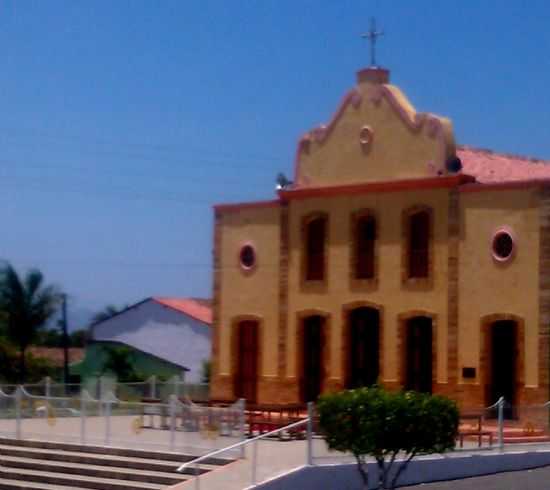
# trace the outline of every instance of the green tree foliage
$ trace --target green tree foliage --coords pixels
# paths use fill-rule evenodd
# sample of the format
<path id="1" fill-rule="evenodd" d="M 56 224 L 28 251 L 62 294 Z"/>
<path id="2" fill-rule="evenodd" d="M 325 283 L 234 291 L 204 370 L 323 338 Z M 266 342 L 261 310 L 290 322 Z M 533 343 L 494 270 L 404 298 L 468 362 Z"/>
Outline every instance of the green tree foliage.
<path id="1" fill-rule="evenodd" d="M 81 329 L 77 330 L 74 330 L 70 335 L 70 343 L 71 347 L 85 347 L 86 344 L 88 339 L 88 331 L 85 329 Z"/>
<path id="2" fill-rule="evenodd" d="M 11 265 L 7 264 L 0 271 L 0 309 L 5 317 L 6 333 L 8 337 L 19 349 L 20 381 L 25 382 L 26 373 L 26 351 L 28 347 L 35 339 L 38 332 L 53 315 L 61 300 L 61 293 L 53 286 L 44 284 L 43 274 L 38 269 L 31 269 L 24 277 L 20 277 L 16 271 Z"/>
<path id="3" fill-rule="evenodd" d="M 51 328 L 39 331 L 35 339 L 35 344 L 38 345 L 48 347 L 63 347 L 63 333 L 58 329 Z M 88 335 L 87 330 L 83 329 L 73 331 L 69 335 L 69 347 L 84 347 L 86 343 Z"/>
<path id="4" fill-rule="evenodd" d="M 34 344 L 46 347 L 63 347 L 63 337 L 61 332 L 58 329 L 50 328 L 48 329 L 43 329 L 37 333 L 34 340 Z"/>
<path id="5" fill-rule="evenodd" d="M 94 315 L 90 321 L 91 325 L 104 321 L 112 317 L 117 314 L 123 310 L 113 305 L 107 305 L 104 309 L 98 312 Z"/>
<path id="6" fill-rule="evenodd" d="M 125 346 L 109 346 L 104 347 L 105 358 L 100 375 L 108 373 L 116 375 L 117 379 L 124 382 L 141 381 L 143 378 L 136 371 L 133 364 L 133 353 L 131 349 Z"/>
<path id="7" fill-rule="evenodd" d="M 353 453 L 364 484 L 364 488 L 368 488 L 367 482 L 366 457 L 374 457 L 379 470 L 378 489 L 395 489 L 398 479 L 409 463 L 418 454 L 441 453 L 454 448 L 459 425 L 459 413 L 455 402 L 444 397 L 412 392 L 388 392 L 378 386 L 353 390 L 322 396 L 318 403 L 321 428 L 325 435 L 329 449 Z M 398 455 L 402 455 L 405 459 L 392 474 L 391 470 Z"/>
<path id="8" fill-rule="evenodd" d="M 19 354 L 15 348 L 8 343 L 2 342 L 0 345 L 0 381 L 11 384 L 18 382 L 21 378 L 19 358 Z M 59 375 L 59 368 L 55 367 L 48 359 L 34 357 L 33 355 L 27 353 L 25 362 L 26 370 L 26 381 L 31 383 L 41 381 L 44 377 L 49 376 L 53 378 Z"/>

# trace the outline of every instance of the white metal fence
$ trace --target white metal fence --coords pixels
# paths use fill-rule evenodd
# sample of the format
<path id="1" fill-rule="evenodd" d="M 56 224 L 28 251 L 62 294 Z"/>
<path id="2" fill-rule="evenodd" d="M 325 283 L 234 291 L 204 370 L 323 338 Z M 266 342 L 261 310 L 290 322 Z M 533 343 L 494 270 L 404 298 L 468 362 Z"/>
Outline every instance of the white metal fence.
<path id="1" fill-rule="evenodd" d="M 199 489 L 202 481 L 199 465 L 209 458 L 222 456 L 228 451 L 240 451 L 246 463 L 239 467 L 240 480 L 232 486 L 227 485 L 228 490 L 235 488 L 237 483 L 241 484 L 240 488 L 252 488 L 282 473 L 303 465 L 325 465 L 355 463 L 355 459 L 352 454 L 329 450 L 319 426 L 319 416 L 314 403 L 308 403 L 307 417 L 301 420 L 219 450 L 198 457 L 181 465 L 178 471 L 191 470 L 195 477 L 193 484 L 195 489 Z M 501 397 L 496 403 L 488 407 L 462 410 L 460 421 L 459 435 L 454 455 L 459 455 L 461 451 L 489 451 L 497 453 L 514 452 L 528 448 L 532 450 L 539 448 L 546 452 L 550 446 L 550 401 L 544 404 L 524 406 L 512 406 Z M 279 464 L 273 457 L 274 453 L 272 444 L 282 444 L 276 441 L 283 435 L 298 429 L 304 432 L 305 440 L 298 440 L 291 444 L 284 442 L 287 462 Z"/>
<path id="2" fill-rule="evenodd" d="M 140 401 L 144 399 L 159 399 L 167 403 L 171 395 L 188 398 L 195 402 L 207 402 L 209 398 L 209 385 L 189 383 L 177 375 L 165 380 L 152 376 L 145 380 L 137 382 L 120 382 L 109 376 L 87 378 L 83 383 L 64 384 L 56 382 L 47 377 L 36 383 L 20 385 L 30 394 L 35 396 L 72 397 L 79 396 L 84 390 L 96 399 L 103 399 L 107 393 L 113 393 L 119 400 L 129 401 Z M 0 389 L 6 394 L 13 394 L 19 385 L 13 384 L 0 384 Z"/>
<path id="3" fill-rule="evenodd" d="M 41 386 L 19 386 L 8 392 L 0 389 L 0 436 L 21 439 L 33 439 L 83 444 L 152 449 L 182 452 L 198 455 L 231 445 L 245 438 L 244 425 L 244 401 L 240 400 L 228 407 L 209 407 L 196 404 L 184 397 L 171 393 L 166 401 L 156 397 L 141 397 L 139 401 L 119 398 L 113 391 L 101 394 L 101 398 L 96 398 L 83 388 L 75 395 L 58 396 L 55 386 L 50 385 L 46 395 L 46 388 Z M 149 394 L 156 394 L 153 390 L 159 388 L 148 385 Z M 126 386 L 121 391 L 119 384 L 116 391 L 124 395 Z M 144 391 L 137 391 L 141 395 L 148 394 Z"/>

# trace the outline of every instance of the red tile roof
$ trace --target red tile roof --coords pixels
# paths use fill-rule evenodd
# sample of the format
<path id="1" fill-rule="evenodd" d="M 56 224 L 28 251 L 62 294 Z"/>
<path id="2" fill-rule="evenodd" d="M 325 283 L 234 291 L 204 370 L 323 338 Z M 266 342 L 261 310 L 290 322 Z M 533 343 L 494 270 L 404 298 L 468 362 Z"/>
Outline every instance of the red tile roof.
<path id="1" fill-rule="evenodd" d="M 461 159 L 463 166 L 462 173 L 474 176 L 479 183 L 496 183 L 528 181 L 546 179 L 550 179 L 550 161 L 546 161 L 527 157 L 497 153 L 490 150 L 472 148 L 464 146 L 457 149 L 457 156 Z"/>
<path id="2" fill-rule="evenodd" d="M 64 361 L 64 352 L 62 348 L 37 346 L 29 346 L 29 353 L 36 358 L 46 358 L 55 366 L 62 366 Z M 76 348 L 72 347 L 68 349 L 69 359 L 69 363 L 75 363 L 83 360 L 85 355 L 85 348 Z"/>
<path id="3" fill-rule="evenodd" d="M 212 310 L 208 303 L 210 302 L 204 299 L 182 298 L 153 297 L 153 301 L 176 310 L 182 312 L 195 319 L 210 325 L 212 324 Z"/>

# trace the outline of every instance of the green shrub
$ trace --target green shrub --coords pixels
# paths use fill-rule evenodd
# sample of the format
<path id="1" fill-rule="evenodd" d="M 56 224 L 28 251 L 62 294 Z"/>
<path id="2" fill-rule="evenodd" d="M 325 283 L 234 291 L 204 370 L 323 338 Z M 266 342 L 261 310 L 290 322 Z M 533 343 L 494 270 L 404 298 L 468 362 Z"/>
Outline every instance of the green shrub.
<path id="1" fill-rule="evenodd" d="M 318 403 L 320 425 L 330 449 L 352 453 L 356 459 L 363 483 L 367 489 L 366 456 L 375 458 L 379 471 L 378 489 L 395 488 L 399 477 L 413 457 L 419 454 L 440 453 L 454 448 L 459 425 L 459 413 L 455 402 L 444 397 L 412 392 L 389 392 L 377 387 L 352 390 L 322 396 Z M 400 453 L 405 458 L 391 479 L 389 478 L 393 463 Z"/>

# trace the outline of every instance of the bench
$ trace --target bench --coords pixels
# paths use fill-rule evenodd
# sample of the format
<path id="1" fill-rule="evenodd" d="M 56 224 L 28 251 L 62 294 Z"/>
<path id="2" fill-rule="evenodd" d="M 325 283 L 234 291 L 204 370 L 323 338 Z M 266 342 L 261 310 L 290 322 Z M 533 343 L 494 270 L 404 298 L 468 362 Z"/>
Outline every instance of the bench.
<path id="1" fill-rule="evenodd" d="M 259 435 L 279 429 L 298 421 L 302 420 L 305 416 L 305 406 L 300 404 L 290 404 L 286 405 L 250 405 L 245 412 L 245 419 L 250 437 L 256 433 Z M 302 437 L 305 433 L 306 425 L 290 429 L 288 435 L 295 438 Z M 284 437 L 282 433 L 278 437 L 280 438 Z"/>
<path id="2" fill-rule="evenodd" d="M 460 416 L 460 421 L 466 421 L 475 420 L 474 428 L 463 430 L 465 429 L 459 429 L 458 435 L 460 448 L 463 448 L 464 437 L 477 437 L 478 441 L 478 447 L 482 446 L 482 437 L 488 437 L 489 441 L 489 445 L 492 446 L 493 442 L 493 433 L 487 430 L 483 430 L 482 422 L 483 420 L 483 415 L 480 413 L 462 413 Z"/>

